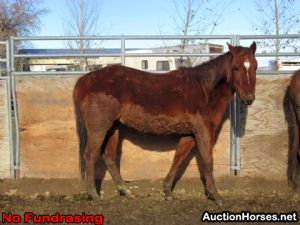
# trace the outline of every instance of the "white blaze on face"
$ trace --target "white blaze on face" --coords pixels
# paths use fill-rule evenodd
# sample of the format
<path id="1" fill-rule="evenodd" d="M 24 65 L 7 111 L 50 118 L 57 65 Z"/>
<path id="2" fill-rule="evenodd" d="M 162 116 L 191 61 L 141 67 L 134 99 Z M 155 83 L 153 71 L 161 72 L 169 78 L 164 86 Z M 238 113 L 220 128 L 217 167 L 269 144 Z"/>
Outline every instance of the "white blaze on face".
<path id="1" fill-rule="evenodd" d="M 251 64 L 250 63 L 248 59 L 247 58 L 244 62 L 244 66 L 246 70 L 247 78 L 248 83 L 250 87 L 250 82 L 249 73 L 248 72 Z"/>

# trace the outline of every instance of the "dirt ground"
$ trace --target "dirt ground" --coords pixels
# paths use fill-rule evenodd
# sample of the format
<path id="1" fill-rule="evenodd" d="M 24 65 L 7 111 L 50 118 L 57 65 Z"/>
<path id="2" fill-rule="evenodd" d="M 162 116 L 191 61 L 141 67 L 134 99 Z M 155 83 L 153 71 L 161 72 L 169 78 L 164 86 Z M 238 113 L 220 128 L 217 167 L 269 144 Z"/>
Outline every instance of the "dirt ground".
<path id="1" fill-rule="evenodd" d="M 204 192 L 202 183 L 197 179 L 183 179 L 178 182 L 174 190 L 174 200 L 170 202 L 164 200 L 162 189 L 162 180 L 154 180 L 134 181 L 127 183 L 136 197 L 129 199 L 119 196 L 112 181 L 104 181 L 101 192 L 102 196 L 102 200 L 93 200 L 83 194 L 82 195 L 83 187 L 79 179 L 34 179 L 24 178 L 16 181 L 10 180 L 0 180 L 0 212 L 12 213 L 22 215 L 26 212 L 30 211 L 36 214 L 49 214 L 53 215 L 57 212 L 64 215 L 69 214 L 73 215 L 85 213 L 91 215 L 102 214 L 104 217 L 104 224 L 125 225 L 149 225 L 153 224 L 168 225 L 179 224 L 183 225 L 196 224 L 202 224 L 201 219 L 205 211 L 212 212 L 221 212 L 226 211 L 235 212 L 248 211 L 253 212 L 282 213 L 286 212 L 290 213 L 294 211 L 300 213 L 300 192 L 296 192 L 292 191 L 288 188 L 286 180 L 269 180 L 262 178 L 254 178 L 227 176 L 229 177 L 221 177 L 216 179 L 217 187 L 224 200 L 222 206 L 218 206 L 214 202 L 207 200 Z"/>

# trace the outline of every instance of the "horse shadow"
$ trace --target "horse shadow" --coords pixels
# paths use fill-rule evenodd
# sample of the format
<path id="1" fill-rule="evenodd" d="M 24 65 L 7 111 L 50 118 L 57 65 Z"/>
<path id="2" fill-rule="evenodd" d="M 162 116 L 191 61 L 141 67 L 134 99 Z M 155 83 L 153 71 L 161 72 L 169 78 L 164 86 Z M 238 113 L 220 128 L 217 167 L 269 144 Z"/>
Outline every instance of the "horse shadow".
<path id="1" fill-rule="evenodd" d="M 235 133 L 236 136 L 240 138 L 241 138 L 245 135 L 246 131 L 247 118 L 248 114 L 248 108 L 249 106 L 242 102 L 240 102 L 240 117 L 239 128 L 237 132 L 239 133 Z"/>
<path id="2" fill-rule="evenodd" d="M 123 140 L 125 139 L 138 146 L 144 151 L 151 151 L 162 152 L 173 151 L 175 150 L 181 136 L 177 134 L 163 136 L 143 133 L 139 132 L 132 128 L 126 127 L 125 125 L 118 123 L 115 128 L 119 129 L 119 133 L 120 135 L 117 149 L 116 162 L 120 173 L 121 164 L 121 160 L 123 151 Z M 177 183 L 182 177 L 191 161 L 194 157 L 196 160 L 198 169 L 202 183 L 205 185 L 204 170 L 202 160 L 196 145 L 191 151 L 188 156 L 183 162 L 178 171 L 175 177 L 175 180 L 172 186 L 172 190 Z M 104 161 L 101 156 L 98 162 L 96 167 L 96 183 L 98 194 L 101 189 L 103 181 L 107 171 Z M 241 103 L 240 105 L 241 109 L 241 120 L 239 132 L 237 135 L 239 137 L 243 136 L 245 132 L 245 126 L 248 109 L 247 106 Z M 224 124 L 230 117 L 230 105 L 228 105 L 224 114 L 220 125 L 217 131 L 215 140 L 217 140 L 219 136 Z M 124 182 L 130 182 L 129 180 Z"/>

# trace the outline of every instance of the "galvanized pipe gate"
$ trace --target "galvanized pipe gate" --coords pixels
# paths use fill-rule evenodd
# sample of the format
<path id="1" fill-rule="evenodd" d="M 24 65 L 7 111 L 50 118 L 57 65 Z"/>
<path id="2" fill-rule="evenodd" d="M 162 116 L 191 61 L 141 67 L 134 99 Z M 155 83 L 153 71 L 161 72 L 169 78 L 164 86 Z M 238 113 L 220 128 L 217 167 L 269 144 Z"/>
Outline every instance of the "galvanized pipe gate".
<path id="1" fill-rule="evenodd" d="M 190 35 L 186 36 L 170 35 L 135 36 L 131 35 L 111 36 L 99 36 L 77 37 L 63 36 L 51 37 L 11 37 L 10 40 L 2 43 L 6 45 L 7 51 L 6 50 L 7 55 L 6 59 L 8 76 L 1 76 L 0 79 L 6 79 L 9 84 L 10 91 L 12 99 L 14 111 L 14 119 L 12 119 L 12 111 L 8 112 L 16 130 L 14 138 L 10 130 L 11 138 L 11 142 L 15 139 L 15 144 L 11 143 L 10 154 L 11 158 L 11 173 L 14 178 L 19 177 L 20 161 L 20 148 L 18 107 L 16 93 L 15 76 L 26 75 L 70 75 L 86 73 L 88 71 L 71 71 L 49 72 L 19 72 L 15 70 L 15 58 L 44 58 L 67 57 L 120 57 L 120 61 L 122 65 L 126 65 L 125 59 L 128 57 L 148 57 L 171 56 L 196 56 L 200 57 L 209 56 L 215 56 L 220 55 L 215 53 L 130 53 L 126 52 L 126 41 L 133 40 L 139 41 L 142 40 L 180 40 L 184 39 L 199 40 L 225 40 L 229 42 L 233 45 L 240 45 L 241 40 L 275 39 L 295 38 L 300 39 L 299 33 L 294 35 L 218 35 L 211 36 L 203 35 Z M 115 40 L 120 41 L 120 46 L 121 52 L 117 54 L 85 54 L 87 53 L 79 54 L 19 54 L 16 47 L 16 43 L 22 41 L 37 41 L 39 40 L 47 41 L 60 40 Z M 240 99 L 236 94 L 230 105 L 230 119 L 231 123 L 230 134 L 230 169 L 233 174 L 238 174 L 241 168 L 240 153 Z M 256 57 L 267 57 L 276 56 L 276 53 L 257 53 Z M 285 53 L 279 53 L 278 56 L 300 56 L 300 53 L 290 52 Z M 291 73 L 291 71 L 273 71 L 272 74 L 285 73 Z M 262 74 L 264 71 L 258 71 L 257 74 Z M 267 74 L 271 74 L 269 70 Z"/>

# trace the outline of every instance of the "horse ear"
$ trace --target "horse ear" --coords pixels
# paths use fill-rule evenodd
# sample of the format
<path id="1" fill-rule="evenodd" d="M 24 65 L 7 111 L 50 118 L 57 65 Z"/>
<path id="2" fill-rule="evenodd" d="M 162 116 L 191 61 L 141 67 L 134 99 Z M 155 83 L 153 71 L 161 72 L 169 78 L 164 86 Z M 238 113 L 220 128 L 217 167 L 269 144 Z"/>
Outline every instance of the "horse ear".
<path id="1" fill-rule="evenodd" d="M 236 52 L 236 48 L 232 45 L 227 42 L 228 47 L 230 52 L 233 54 L 237 53 Z"/>
<path id="2" fill-rule="evenodd" d="M 254 40 L 250 47 L 251 51 L 252 49 L 253 55 L 256 51 L 256 43 Z"/>

